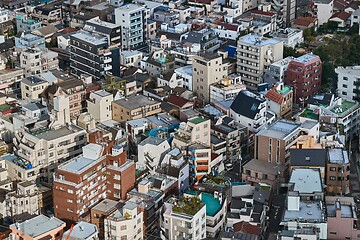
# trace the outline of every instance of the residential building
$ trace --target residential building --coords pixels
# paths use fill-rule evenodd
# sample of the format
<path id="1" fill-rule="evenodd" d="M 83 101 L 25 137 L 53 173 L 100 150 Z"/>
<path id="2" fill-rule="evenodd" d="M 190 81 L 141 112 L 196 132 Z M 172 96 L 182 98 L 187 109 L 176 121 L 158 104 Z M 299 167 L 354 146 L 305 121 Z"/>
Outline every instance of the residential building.
<path id="1" fill-rule="evenodd" d="M 333 14 L 333 0 L 316 0 L 314 1 L 307 4 L 309 4 L 311 9 L 310 12 L 312 16 L 316 17 L 318 21 L 317 23 L 318 25 L 316 26 L 320 26 L 328 22 L 328 21 Z"/>
<path id="2" fill-rule="evenodd" d="M 11 238 L 17 240 L 24 239 L 35 240 L 45 238 L 55 239 L 58 238 L 60 239 L 63 235 L 63 230 L 66 224 L 58 218 L 50 218 L 44 215 L 39 215 L 21 223 L 15 223 L 10 226 L 11 232 Z"/>
<path id="3" fill-rule="evenodd" d="M 285 26 L 289 26 L 292 20 L 295 19 L 296 13 L 296 1 L 292 0 L 288 0 L 280 2 L 273 0 L 274 1 L 270 1 L 272 8 L 280 17 L 281 15 L 281 20 L 277 20 L 280 22 L 282 21 L 282 24 Z"/>
<path id="4" fill-rule="evenodd" d="M 265 98 L 264 98 L 249 91 L 246 90 L 239 92 L 239 93 L 234 100 L 230 107 L 230 117 L 234 119 L 236 122 L 245 126 L 252 132 L 257 132 L 266 125 L 268 121 L 273 121 L 275 116 L 273 115 L 272 119 L 267 120 L 267 104 Z"/>
<path id="5" fill-rule="evenodd" d="M 41 28 L 42 26 L 42 21 L 38 19 L 33 19 L 28 16 L 27 15 L 22 13 L 18 13 L 17 15 L 16 13 L 16 26 L 17 32 L 31 32 Z"/>
<path id="6" fill-rule="evenodd" d="M 30 76 L 21 80 L 21 92 L 22 100 L 29 101 L 36 101 L 41 99 L 41 93 L 46 89 L 49 84 L 50 83 L 38 77 L 34 76 Z"/>
<path id="7" fill-rule="evenodd" d="M 192 65 L 188 65 L 186 66 L 177 68 L 176 67 L 174 71 L 176 75 L 176 79 L 179 79 L 182 83 L 182 87 L 183 87 L 191 91 L 193 90 L 193 84 Z"/>
<path id="8" fill-rule="evenodd" d="M 312 54 L 306 54 L 292 60 L 289 64 L 284 81 L 285 84 L 292 87 L 294 90 L 294 102 L 298 104 L 302 104 L 307 103 L 309 97 L 315 93 L 319 92 L 321 88 L 321 84 L 322 64 L 320 57 L 316 55 Z"/>
<path id="9" fill-rule="evenodd" d="M 219 82 L 211 84 L 210 87 L 210 101 L 211 103 L 223 101 L 231 99 L 235 99 L 239 92 L 243 90 L 246 90 L 246 86 L 242 83 L 240 77 L 235 77 L 233 78 L 229 76 L 224 78 Z"/>
<path id="10" fill-rule="evenodd" d="M 196 117 L 189 118 L 186 123 L 180 123 L 179 128 L 177 133 L 174 137 L 172 144 L 177 147 L 184 147 L 189 145 L 189 144 L 197 142 L 210 146 L 211 141 L 210 140 L 211 135 L 210 134 L 210 119 L 206 118 L 202 116 L 194 116 Z"/>
<path id="11" fill-rule="evenodd" d="M 157 50 L 159 51 L 153 51 L 148 58 L 143 58 L 145 59 L 141 61 L 140 65 L 141 69 L 145 71 L 151 76 L 157 77 L 161 74 L 165 74 L 169 72 L 173 72 L 173 71 L 175 67 L 174 56 L 166 53 L 166 52 L 162 50 Z"/>
<path id="12" fill-rule="evenodd" d="M 33 11 L 32 16 L 36 17 L 36 18 L 40 19 L 45 26 L 51 25 L 55 25 L 61 23 L 62 17 L 62 12 L 61 5 L 57 2 L 53 2 L 55 3 L 51 3 L 44 5 L 40 6 L 36 6 Z"/>
<path id="13" fill-rule="evenodd" d="M 284 42 L 284 46 L 294 48 L 304 42 L 303 31 L 304 30 L 292 28 L 286 28 L 284 29 L 279 29 L 276 33 L 272 34 L 272 37 L 282 41 Z"/>
<path id="14" fill-rule="evenodd" d="M 352 100 L 359 101 L 360 101 L 360 66 L 353 66 L 349 67 L 339 67 L 335 69 L 335 71 L 338 75 L 337 80 L 337 84 L 338 94 L 341 98 L 352 101 Z"/>
<path id="15" fill-rule="evenodd" d="M 140 63 L 143 58 L 143 53 L 139 51 L 135 50 L 132 50 L 128 51 L 124 50 L 120 52 L 120 64 L 129 67 L 140 67 Z"/>
<path id="16" fill-rule="evenodd" d="M 253 89 L 256 89 L 257 85 L 263 82 L 262 75 L 269 65 L 283 58 L 283 42 L 275 39 L 264 38 L 260 35 L 256 34 L 249 34 L 244 36 L 240 37 L 237 43 L 237 72 L 241 75 L 241 79 L 245 85 Z"/>
<path id="17" fill-rule="evenodd" d="M 356 210 L 356 205 L 354 201 L 354 198 L 350 197 L 330 196 L 325 196 L 325 202 L 327 211 L 328 233 L 328 239 L 340 240 L 341 239 L 359 239 L 360 232 L 358 228 L 358 218 Z"/>
<path id="18" fill-rule="evenodd" d="M 121 203 L 117 201 L 109 199 L 104 199 L 96 205 L 90 209 L 91 223 L 96 225 L 99 233 L 99 238 L 101 239 L 105 239 L 105 231 L 106 227 L 105 223 L 105 219 L 109 216 L 116 211 Z"/>
<path id="19" fill-rule="evenodd" d="M 326 183 L 328 193 L 343 194 L 347 194 L 350 190 L 350 163 L 348 153 L 345 149 L 333 148 L 335 149 L 328 149 L 327 163 L 326 170 Z"/>
<path id="20" fill-rule="evenodd" d="M 82 155 L 74 158 L 69 161 L 64 163 L 59 166 L 55 173 L 54 182 L 54 202 L 55 216 L 70 221 L 80 221 L 78 220 L 90 221 L 89 209 L 103 199 L 108 198 L 114 200 L 125 199 L 127 193 L 134 186 L 135 180 L 135 164 L 131 161 L 126 159 L 126 153 L 120 146 L 113 146 L 109 154 L 110 147 L 105 145 L 103 146 L 96 144 L 89 144 L 84 146 Z"/>
<path id="21" fill-rule="evenodd" d="M 210 102 L 210 85 L 214 83 L 218 82 L 224 78 L 227 74 L 227 65 L 222 62 L 222 57 L 215 54 L 205 53 L 195 57 L 194 58 L 192 66 L 193 86 L 193 90 L 197 95 L 199 99 L 206 103 Z"/>
<path id="22" fill-rule="evenodd" d="M 337 12 L 333 14 L 329 20 L 331 22 L 335 22 L 339 28 L 343 28 L 349 26 L 350 22 L 349 20 L 352 14 L 344 11 L 342 12 Z"/>
<path id="23" fill-rule="evenodd" d="M 289 63 L 295 58 L 291 56 L 290 56 L 278 61 L 271 64 L 265 72 L 263 77 L 265 82 L 269 83 L 269 86 L 272 87 L 278 82 L 283 82 L 284 80 L 285 74 L 287 70 Z"/>
<path id="24" fill-rule="evenodd" d="M 138 206 L 130 200 L 124 203 L 123 202 L 122 206 L 114 211 L 110 216 L 106 217 L 104 221 L 106 226 L 105 231 L 105 239 L 112 239 L 116 238 L 123 239 L 129 239 L 140 240 L 144 239 L 144 213 L 138 210 Z"/>
<path id="25" fill-rule="evenodd" d="M 87 21 L 83 29 L 86 31 L 90 32 L 95 33 L 106 38 L 107 38 L 107 42 L 109 46 L 115 47 L 119 47 L 121 43 L 121 26 L 116 24 L 111 23 L 106 21 L 103 21 L 98 17 L 91 19 Z"/>
<path id="26" fill-rule="evenodd" d="M 179 20 L 180 14 L 179 12 L 168 9 L 169 10 L 163 10 L 161 9 L 154 12 L 153 19 L 154 20 L 159 22 L 168 24 L 170 27 L 174 27 L 176 25 L 180 23 L 180 18 Z"/>
<path id="27" fill-rule="evenodd" d="M 358 23 L 356 24 L 360 25 L 360 9 L 355 10 L 351 15 L 350 20 L 350 24 L 351 28 L 354 24 Z"/>
<path id="28" fill-rule="evenodd" d="M 318 169 L 299 169 L 293 169 L 289 183 L 292 185 L 288 193 L 287 200 L 287 204 L 282 222 L 284 223 L 285 230 L 296 231 L 301 231 L 306 234 L 316 235 L 316 239 L 328 239 L 327 232 L 328 224 L 325 217 L 325 209 L 323 206 L 323 186 L 321 182 L 320 174 Z M 314 229 L 317 231 L 314 233 Z"/>
<path id="29" fill-rule="evenodd" d="M 45 47 L 45 38 L 41 36 L 31 33 L 25 33 L 23 32 L 19 37 L 15 36 L 15 49 L 16 47 L 17 51 L 21 51 L 28 48 L 35 48 L 44 49 Z"/>
<path id="30" fill-rule="evenodd" d="M 292 21 L 291 26 L 293 28 L 304 30 L 305 29 L 315 27 L 313 28 L 317 28 L 318 24 L 318 19 L 315 17 L 298 17 Z"/>
<path id="31" fill-rule="evenodd" d="M 144 140 L 138 144 L 138 164 L 148 169 L 153 172 L 160 166 L 162 159 L 166 153 L 170 151 L 170 147 L 169 142 L 165 139 L 161 139 L 153 137 L 149 137 Z"/>
<path id="32" fill-rule="evenodd" d="M 76 240 L 80 239 L 85 240 L 97 240 L 99 239 L 98 234 L 98 230 L 96 225 L 86 222 L 81 221 L 77 223 L 72 227 L 72 228 L 68 230 L 63 234 L 63 238 L 70 240 Z"/>
<path id="33" fill-rule="evenodd" d="M 321 149 L 290 149 L 290 167 L 291 169 L 304 168 L 319 169 L 323 185 L 324 184 L 325 184 L 326 177 L 325 177 L 327 161 L 327 151 L 324 149 L 319 148 Z"/>
<path id="34" fill-rule="evenodd" d="M 213 192 L 200 192 L 199 194 L 195 193 L 195 194 L 187 192 L 183 195 L 186 197 L 195 197 L 201 199 L 201 201 L 206 207 L 206 236 L 209 238 L 214 238 L 220 234 L 225 228 L 225 223 L 227 211 L 227 199 L 225 191 L 221 192 L 222 191 L 215 191 Z"/>
<path id="35" fill-rule="evenodd" d="M 125 121 L 137 119 L 157 114 L 161 112 L 160 102 L 154 100 L 146 97 L 142 95 L 135 95 L 128 98 L 117 100 L 112 102 L 112 119 L 119 122 L 125 122 Z"/>
<path id="36" fill-rule="evenodd" d="M 187 149 L 185 150 L 185 154 L 189 160 L 190 172 L 190 176 L 194 179 L 198 180 L 200 179 L 206 175 L 212 172 L 212 168 L 217 166 L 215 162 L 213 162 L 211 148 L 200 143 L 194 143 L 190 145 L 189 145 Z"/>
<path id="37" fill-rule="evenodd" d="M 213 134 L 219 138 L 225 140 L 225 159 L 228 161 L 234 162 L 238 160 L 241 153 L 241 138 L 242 138 L 244 134 L 237 128 L 223 122 L 219 124 L 215 124 L 211 126 L 211 130 L 212 134 Z M 221 145 L 214 149 L 213 150 L 214 152 L 218 149 L 223 147 L 223 145 Z"/>
<path id="38" fill-rule="evenodd" d="M 116 7 L 114 12 L 115 18 L 115 24 L 121 25 L 121 48 L 124 50 L 134 50 L 140 47 L 144 44 L 146 23 L 145 12 L 146 12 L 144 7 L 140 5 L 132 4 L 127 4 L 117 8 Z"/>
<path id="39" fill-rule="evenodd" d="M 81 153 L 81 146 L 85 145 L 86 141 L 86 131 L 74 125 L 65 126 L 63 125 L 55 129 L 50 127 L 45 129 L 38 128 L 28 131 L 21 129 L 15 134 L 14 143 L 14 151 L 18 157 L 8 160 L 7 165 L 10 177 L 17 180 L 24 181 L 51 182 L 52 180 L 54 171 L 60 163 Z M 70 119 L 66 122 L 69 123 Z"/>
<path id="40" fill-rule="evenodd" d="M 179 199 L 170 198 L 164 205 L 162 214 L 161 229 L 161 239 L 176 239 L 180 238 L 191 239 L 204 239 L 206 236 L 206 206 L 202 203 L 200 199 L 195 197 L 186 198 L 184 197 Z"/>
<path id="41" fill-rule="evenodd" d="M 102 36 L 96 35 L 92 33 L 84 31 L 78 31 L 70 36 L 70 68 L 72 73 L 80 77 L 83 73 L 92 76 L 96 80 L 101 80 L 107 73 L 111 73 L 113 69 L 112 63 L 112 59 L 113 53 L 110 48 L 110 44 L 107 38 Z"/>
<path id="42" fill-rule="evenodd" d="M 267 102 L 267 106 L 270 111 L 276 114 L 276 118 L 282 118 L 289 119 L 292 117 L 293 99 L 293 93 L 292 89 L 288 86 L 287 86 L 282 82 L 278 82 L 276 85 L 265 94 L 265 98 Z"/>
<path id="43" fill-rule="evenodd" d="M 24 77 L 24 70 L 19 68 L 6 69 L 4 65 L 4 68 L 0 68 L 0 74 L 2 77 L 0 81 L 0 92 L 6 94 L 14 94 L 20 98 L 21 96 L 21 85 L 22 87 L 21 81 Z"/>
<path id="44" fill-rule="evenodd" d="M 55 70 L 60 68 L 59 67 L 58 53 L 55 52 L 47 49 L 42 50 L 38 48 L 28 48 L 20 53 L 20 67 L 24 69 L 24 72 L 25 76 L 30 76 L 51 70 Z"/>
<path id="45" fill-rule="evenodd" d="M 97 122 L 102 122 L 113 119 L 112 118 L 112 107 L 111 105 L 113 100 L 113 96 L 111 93 L 107 92 L 104 90 L 99 90 L 90 93 L 89 98 L 87 101 L 87 105 L 88 111 L 94 118 Z"/>

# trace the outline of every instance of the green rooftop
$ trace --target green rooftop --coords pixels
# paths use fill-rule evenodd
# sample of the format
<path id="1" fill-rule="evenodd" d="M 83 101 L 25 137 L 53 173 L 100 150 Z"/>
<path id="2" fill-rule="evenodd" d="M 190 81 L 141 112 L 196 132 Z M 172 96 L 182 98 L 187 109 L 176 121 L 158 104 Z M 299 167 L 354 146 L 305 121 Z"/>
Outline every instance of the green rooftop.
<path id="1" fill-rule="evenodd" d="M 291 91 L 291 88 L 288 86 L 283 86 L 283 89 L 281 90 L 276 91 L 282 95 L 285 95 Z"/>
<path id="2" fill-rule="evenodd" d="M 343 101 L 342 100 L 342 104 L 339 106 L 337 106 L 330 110 L 332 111 L 332 112 L 339 115 L 340 116 L 346 115 L 351 110 L 355 109 L 358 105 L 359 104 L 355 102 Z"/>
<path id="3" fill-rule="evenodd" d="M 0 107 L 0 112 L 3 112 L 11 109 L 13 107 L 7 104 L 1 104 Z"/>
<path id="4" fill-rule="evenodd" d="M 208 120 L 208 118 L 204 117 L 203 117 L 197 116 L 199 117 L 195 117 L 188 120 L 190 122 L 194 124 L 199 124 Z"/>
<path id="5" fill-rule="evenodd" d="M 319 119 L 319 115 L 314 113 L 313 110 L 309 109 L 307 109 L 303 111 L 300 115 L 300 117 L 303 117 L 311 119 L 317 120 Z"/>
<path id="6" fill-rule="evenodd" d="M 187 197 L 182 197 L 177 201 L 177 205 L 174 206 L 172 210 L 175 212 L 182 213 L 189 215 L 195 215 L 204 205 L 198 197 L 193 197 L 185 198 Z"/>

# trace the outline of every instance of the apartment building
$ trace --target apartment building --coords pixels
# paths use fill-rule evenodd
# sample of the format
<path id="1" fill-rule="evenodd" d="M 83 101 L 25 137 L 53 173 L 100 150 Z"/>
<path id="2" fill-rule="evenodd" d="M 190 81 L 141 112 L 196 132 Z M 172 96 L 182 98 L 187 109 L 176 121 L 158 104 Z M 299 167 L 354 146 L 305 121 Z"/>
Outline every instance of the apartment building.
<path id="1" fill-rule="evenodd" d="M 104 90 L 99 90 L 97 91 L 91 92 L 88 100 L 87 101 L 87 107 L 88 111 L 94 118 L 97 122 L 102 122 L 113 119 L 112 118 L 112 107 L 111 105 L 113 100 L 113 96 L 111 93 L 107 92 Z"/>
<path id="2" fill-rule="evenodd" d="M 161 230 L 160 234 L 162 239 L 180 239 L 180 238 L 196 240 L 197 239 L 204 239 L 206 236 L 206 206 L 202 203 L 200 199 L 195 197 L 186 198 L 184 197 L 179 199 L 170 198 L 163 206 L 162 219 L 160 224 Z"/>
<path id="3" fill-rule="evenodd" d="M 350 179 L 349 181 L 350 173 L 350 163 L 348 153 L 345 149 L 333 148 L 335 149 L 328 149 L 327 163 L 326 170 L 326 180 L 327 190 L 329 193 L 342 194 L 347 194 L 350 190 Z"/>
<path id="4" fill-rule="evenodd" d="M 42 21 L 38 19 L 33 19 L 27 15 L 23 13 L 21 13 L 17 12 L 15 20 L 16 20 L 16 26 L 17 32 L 32 32 L 42 27 Z"/>
<path id="5" fill-rule="evenodd" d="M 246 90 L 246 86 L 241 82 L 241 78 L 239 77 L 233 77 L 229 76 L 224 78 L 219 82 L 210 85 L 210 103 L 225 101 L 230 99 L 234 99 L 238 94 L 241 90 Z"/>
<path id="6" fill-rule="evenodd" d="M 118 100 L 112 102 L 112 119 L 119 122 L 125 122 L 125 121 L 137 119 L 150 116 L 157 114 L 161 112 L 161 104 L 157 101 L 146 97 L 142 95 L 129 96 L 131 97 Z"/>
<path id="7" fill-rule="evenodd" d="M 14 150 L 18 158 L 8 160 L 7 164 L 10 177 L 17 180 L 24 181 L 51 182 L 54 171 L 60 163 L 81 153 L 81 146 L 85 145 L 86 141 L 86 131 L 74 125 L 64 126 L 64 125 L 55 129 L 50 127 L 34 129 L 28 131 L 21 129 L 15 133 L 14 144 Z M 71 122 L 69 118 L 67 122 Z"/>
<path id="8" fill-rule="evenodd" d="M 29 77 L 22 79 L 20 84 L 21 90 L 21 94 L 22 100 L 28 101 L 28 102 L 40 100 L 41 98 L 41 93 L 46 89 L 49 84 L 50 83 L 36 76 L 29 76 Z"/>
<path id="9" fill-rule="evenodd" d="M 21 81 L 24 77 L 24 70 L 19 68 L 6 69 L 5 63 L 1 69 L 0 67 L 0 74 L 2 77 L 0 81 L 0 92 L 7 94 L 16 94 L 20 99 L 21 89 Z"/>
<path id="10" fill-rule="evenodd" d="M 107 39 L 108 44 L 112 46 L 113 47 L 118 47 L 121 43 L 121 27 L 120 25 L 111 23 L 106 21 L 102 21 L 98 16 L 87 21 L 83 29 L 83 30 L 94 33 L 98 34 L 98 35 L 106 37 Z"/>
<path id="11" fill-rule="evenodd" d="M 321 86 L 322 63 L 319 56 L 312 54 L 306 54 L 292 60 L 289 64 L 284 81 L 286 85 L 291 86 L 294 90 L 294 102 L 303 104 L 307 102 L 310 96 L 320 91 Z"/>
<path id="12" fill-rule="evenodd" d="M 189 159 L 190 175 L 192 178 L 198 180 L 210 173 L 211 173 L 212 169 L 216 167 L 216 163 L 215 165 L 212 158 L 213 157 L 211 148 L 200 143 L 194 143 L 190 145 L 189 145 L 187 149 L 184 151 L 188 159 Z"/>
<path id="13" fill-rule="evenodd" d="M 51 70 L 54 70 L 59 69 L 59 64 L 58 55 L 56 52 L 46 49 L 42 50 L 37 48 L 28 48 L 20 53 L 20 67 L 25 70 L 24 71 L 25 76 L 30 76 Z"/>
<path id="14" fill-rule="evenodd" d="M 64 219 L 71 221 L 80 221 L 78 220 L 90 221 L 89 209 L 103 199 L 108 198 L 114 200 L 124 199 L 128 191 L 134 186 L 135 180 L 135 166 L 133 162 L 126 160 L 126 154 L 121 147 L 113 146 L 111 150 L 109 146 L 94 144 L 89 144 L 84 146 L 82 155 L 78 156 L 59 166 L 54 175 L 54 202 L 55 216 Z"/>
<path id="15" fill-rule="evenodd" d="M 73 240 L 77 239 L 88 240 L 99 240 L 98 234 L 98 230 L 96 225 L 87 222 L 81 221 L 77 223 L 72 227 L 65 232 L 64 231 L 63 238 L 66 239 Z"/>
<path id="16" fill-rule="evenodd" d="M 334 70 L 338 74 L 337 81 L 338 79 L 337 84 L 338 94 L 341 98 L 352 101 L 352 100 L 359 101 L 360 101 L 360 66 L 353 66 L 349 67 L 339 67 Z"/>
<path id="17" fill-rule="evenodd" d="M 106 226 L 105 231 L 105 240 L 110 240 L 115 238 L 124 239 L 131 239 L 138 240 L 147 239 L 144 235 L 144 213 L 138 210 L 138 205 L 130 200 L 120 205 L 123 205 L 114 211 L 110 216 L 106 217 L 104 221 Z"/>
<path id="18" fill-rule="evenodd" d="M 133 50 L 127 51 L 125 50 L 120 52 L 120 64 L 129 67 L 139 67 L 140 65 L 140 63 L 143 58 L 143 52 L 137 51 L 138 50 Z"/>
<path id="19" fill-rule="evenodd" d="M 358 215 L 356 211 L 356 204 L 353 197 L 325 196 L 325 202 L 327 211 L 328 233 L 328 239 L 359 239 L 360 230 L 358 228 Z"/>
<path id="20" fill-rule="evenodd" d="M 15 223 L 10 225 L 11 235 L 11 239 L 17 240 L 24 239 L 33 240 L 45 238 L 50 239 L 60 239 L 63 235 L 63 231 L 66 225 L 66 223 L 57 218 L 50 218 L 44 215 L 40 215 L 27 220 L 20 223 Z"/>
<path id="21" fill-rule="evenodd" d="M 333 0 L 316 0 L 308 3 L 310 6 L 310 13 L 312 16 L 317 18 L 318 22 L 317 26 L 320 26 L 324 24 L 325 23 L 327 23 L 333 14 Z"/>
<path id="22" fill-rule="evenodd" d="M 41 36 L 31 33 L 23 33 L 19 36 L 16 36 L 15 39 L 15 47 L 17 51 L 21 51 L 31 47 L 36 48 L 44 49 L 45 47 L 45 38 Z"/>
<path id="23" fill-rule="evenodd" d="M 272 63 L 264 73 L 264 75 L 263 77 L 265 82 L 269 83 L 269 86 L 272 87 L 278 82 L 283 82 L 284 80 L 285 74 L 287 70 L 289 63 L 295 58 L 291 56 L 290 56 L 276 62 Z"/>
<path id="24" fill-rule="evenodd" d="M 211 126 L 210 119 L 209 119 L 202 116 L 194 116 L 196 117 L 189 118 L 186 123 L 180 123 L 179 129 L 177 134 L 174 137 L 172 144 L 177 147 L 183 147 L 187 146 L 192 143 L 197 142 L 210 146 L 210 136 L 211 138 L 210 131 Z"/>
<path id="25" fill-rule="evenodd" d="M 276 119 L 282 118 L 289 119 L 292 117 L 293 99 L 293 93 L 292 89 L 288 86 L 286 86 L 283 82 L 279 82 L 271 89 L 265 94 L 265 98 L 267 102 L 268 110 L 276 114 Z"/>
<path id="26" fill-rule="evenodd" d="M 78 31 L 70 36 L 70 68 L 73 74 L 80 77 L 82 74 L 86 74 L 92 76 L 95 80 L 99 80 L 103 78 L 106 73 L 111 73 L 113 68 L 112 65 L 112 52 L 109 46 L 110 44 L 107 37 L 96 35 L 92 33 L 85 31 Z"/>
<path id="27" fill-rule="evenodd" d="M 271 113 L 271 119 L 267 114 L 267 103 L 265 98 L 249 91 L 245 90 L 239 93 L 234 100 L 230 106 L 230 117 L 234 119 L 238 123 L 242 125 L 247 127 L 250 131 L 255 133 L 262 129 L 266 124 L 271 122 L 275 119 L 275 115 Z"/>
<path id="28" fill-rule="evenodd" d="M 59 81 L 50 85 L 45 89 L 41 95 L 43 103 L 47 106 L 49 110 L 54 109 L 54 105 L 56 101 L 55 99 L 60 96 L 66 96 L 69 100 L 69 109 L 70 117 L 74 119 L 78 117 L 83 111 L 86 92 L 85 86 L 83 81 L 71 75 L 67 75 L 63 72 L 59 72 L 59 73 L 55 75 L 59 75 L 58 78 Z"/>
<path id="29" fill-rule="evenodd" d="M 273 63 L 282 59 L 283 57 L 283 42 L 272 38 L 269 39 L 257 34 L 250 34 L 240 37 L 237 43 L 237 72 L 241 75 L 241 79 L 245 85 L 252 89 L 256 89 L 258 84 L 263 82 L 262 76 L 265 70 Z"/>
<path id="30" fill-rule="evenodd" d="M 284 42 L 284 46 L 294 48 L 304 42 L 303 31 L 304 30 L 292 28 L 285 28 L 283 29 L 279 29 L 276 33 L 272 34 L 272 37 L 282 41 Z"/>
<path id="31" fill-rule="evenodd" d="M 173 27 L 179 24 L 180 24 L 180 18 L 179 20 L 180 14 L 180 13 L 176 11 L 170 10 L 165 11 L 160 9 L 160 10 L 154 12 L 153 19 L 153 20 L 168 24 L 171 27 Z"/>
<path id="32" fill-rule="evenodd" d="M 116 211 L 121 203 L 118 201 L 113 200 L 109 199 L 105 199 L 100 202 L 90 209 L 91 223 L 97 226 L 97 228 L 99 232 L 99 238 L 101 239 L 105 239 L 105 229 L 107 228 L 105 224 L 105 219 L 109 216 Z"/>
<path id="33" fill-rule="evenodd" d="M 214 83 L 218 82 L 224 78 L 227 74 L 227 64 L 222 62 L 222 57 L 215 54 L 204 53 L 197 56 L 195 56 L 193 62 L 192 66 L 193 86 L 193 90 L 197 95 L 200 100 L 206 103 L 210 102 L 210 85 Z"/>
<path id="34" fill-rule="evenodd" d="M 144 7 L 140 5 L 132 4 L 127 4 L 120 7 L 116 8 L 114 13 L 115 17 L 115 24 L 121 25 L 121 45 L 123 50 L 134 50 L 140 47 L 144 44 L 145 39 L 146 17 L 146 11 Z"/>
<path id="35" fill-rule="evenodd" d="M 153 172 L 160 166 L 162 160 L 165 153 L 169 152 L 171 148 L 167 139 L 161 139 L 154 137 L 149 137 L 142 141 L 138 144 L 138 164 L 148 169 Z"/>

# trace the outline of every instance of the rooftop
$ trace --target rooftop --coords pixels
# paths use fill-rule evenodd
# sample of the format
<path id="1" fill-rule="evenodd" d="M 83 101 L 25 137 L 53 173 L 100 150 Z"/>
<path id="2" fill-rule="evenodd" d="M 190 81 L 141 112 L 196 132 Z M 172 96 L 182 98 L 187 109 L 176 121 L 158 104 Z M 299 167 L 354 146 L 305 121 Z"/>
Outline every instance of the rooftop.
<path id="1" fill-rule="evenodd" d="M 33 76 L 32 76 L 22 79 L 22 83 L 32 86 L 34 86 L 40 84 L 46 83 L 46 81 L 37 77 Z"/>
<path id="2" fill-rule="evenodd" d="M 172 211 L 173 209 L 173 212 L 183 213 L 189 215 L 195 215 L 198 211 L 202 210 L 201 209 L 204 205 L 198 197 L 193 197 L 185 198 L 187 197 L 183 197 L 179 199 L 178 198 L 177 204 L 173 206 Z"/>
<path id="3" fill-rule="evenodd" d="M 335 148 L 332 148 L 328 149 L 328 159 L 329 163 L 338 164 L 349 164 L 349 160 L 348 153 L 345 149 Z"/>
<path id="4" fill-rule="evenodd" d="M 331 109 L 331 113 L 332 112 L 340 116 L 341 117 L 346 115 L 352 111 L 356 108 L 359 107 L 359 103 L 355 102 L 351 102 L 349 101 L 343 100 L 341 105 L 338 105 Z"/>
<path id="5" fill-rule="evenodd" d="M 339 202 L 335 202 L 335 204 L 326 204 L 327 214 L 328 217 L 336 217 L 336 210 L 339 209 L 340 209 L 342 218 L 356 218 L 355 205 L 354 207 L 351 205 L 344 205 Z"/>
<path id="6" fill-rule="evenodd" d="M 261 46 L 265 46 L 271 44 L 276 44 L 281 43 L 281 41 L 273 38 L 264 38 L 260 35 L 252 33 L 251 33 L 249 34 L 248 34 L 239 38 L 239 42 L 252 45 Z"/>
<path id="7" fill-rule="evenodd" d="M 127 98 L 118 100 L 113 102 L 114 103 L 116 104 L 124 107 L 131 110 L 137 109 L 148 105 L 151 105 L 159 103 L 158 101 L 151 99 L 142 95 L 137 95 Z"/>
<path id="8" fill-rule="evenodd" d="M 189 122 L 195 124 L 199 124 L 209 120 L 208 118 L 200 116 L 198 116 L 188 119 Z"/>
<path id="9" fill-rule="evenodd" d="M 300 206 L 298 211 L 294 210 L 286 210 L 284 216 L 284 221 L 290 221 L 309 222 L 324 222 L 325 220 L 324 213 L 322 209 L 320 207 L 320 202 L 310 202 L 300 201 Z"/>
<path id="10" fill-rule="evenodd" d="M 209 216 L 214 216 L 218 213 L 222 206 L 218 199 L 215 199 L 213 195 L 208 193 L 202 193 L 201 196 L 201 202 L 205 204 L 206 206 L 206 215 Z"/>
<path id="11" fill-rule="evenodd" d="M 73 230 L 69 230 L 64 233 L 64 239 L 75 240 L 81 239 L 82 240 L 88 240 L 93 239 L 92 237 L 96 236 L 97 238 L 98 231 L 97 226 L 94 224 L 89 223 L 81 221 L 82 222 L 78 222 L 74 227 Z M 69 234 L 70 236 L 70 238 L 68 238 L 69 236 Z M 71 236 L 70 233 L 70 231 L 71 231 Z"/>
<path id="12" fill-rule="evenodd" d="M 101 212 L 107 213 L 111 212 L 115 210 L 117 205 L 118 205 L 118 202 L 113 200 L 107 199 L 105 199 L 99 203 L 92 208 L 92 210 L 95 210 Z"/>
<path id="13" fill-rule="evenodd" d="M 35 239 L 39 236 L 47 233 L 58 228 L 63 228 L 65 227 L 65 223 L 59 219 L 54 217 L 52 218 L 43 215 L 39 215 L 29 220 L 27 220 L 21 223 L 12 224 L 11 227 L 19 229 L 22 232 L 28 236 L 30 236 Z"/>
<path id="14" fill-rule="evenodd" d="M 291 166 L 304 166 L 308 167 L 312 166 L 319 167 L 325 167 L 327 157 L 326 154 L 326 150 L 324 149 L 290 149 L 290 152 Z"/>
<path id="15" fill-rule="evenodd" d="M 262 136 L 266 136 L 274 138 L 286 140 L 287 139 L 294 135 L 299 130 L 300 124 L 298 123 L 288 121 L 284 120 L 278 120 L 271 125 L 261 130 L 258 134 L 258 135 Z"/>
<path id="16" fill-rule="evenodd" d="M 335 69 L 335 72 L 338 73 L 346 74 L 351 75 L 358 77 L 360 74 L 360 66 L 353 66 L 349 67 L 339 67 Z M 360 12 L 360 9 L 359 10 Z"/>
<path id="17" fill-rule="evenodd" d="M 294 59 L 293 61 L 296 62 L 302 63 L 306 63 L 316 60 L 320 60 L 319 56 L 313 54 L 307 53 L 309 54 L 306 54 Z"/>
<path id="18" fill-rule="evenodd" d="M 300 193 L 298 194 L 307 194 L 317 192 L 323 192 L 323 190 L 319 169 L 303 168 L 299 168 L 297 169 L 293 169 L 291 175 L 289 182 L 294 184 L 293 191 L 296 191 Z"/>
<path id="19" fill-rule="evenodd" d="M 58 129 L 45 129 L 31 134 L 33 135 L 40 139 L 44 139 L 48 141 L 49 141 L 66 136 L 72 134 L 82 131 L 86 132 L 85 131 L 79 127 L 75 125 L 72 125 L 68 127 L 64 126 Z"/>
<path id="20" fill-rule="evenodd" d="M 92 43 L 90 44 L 96 45 L 100 45 L 107 44 L 107 38 L 101 36 L 101 37 L 99 36 L 86 31 L 79 31 L 74 34 L 72 34 L 70 38 L 76 38 L 85 42 Z"/>
<path id="21" fill-rule="evenodd" d="M 319 115 L 315 113 L 314 112 L 313 110 L 309 109 L 305 109 L 300 115 L 300 117 L 308 118 L 310 119 L 317 120 L 319 119 Z"/>

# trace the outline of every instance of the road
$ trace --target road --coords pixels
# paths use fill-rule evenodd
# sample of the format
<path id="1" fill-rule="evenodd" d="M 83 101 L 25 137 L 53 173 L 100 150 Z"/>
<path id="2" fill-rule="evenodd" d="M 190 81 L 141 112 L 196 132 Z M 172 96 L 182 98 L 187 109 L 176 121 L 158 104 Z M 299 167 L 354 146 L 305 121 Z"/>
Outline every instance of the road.
<path id="1" fill-rule="evenodd" d="M 280 223 L 281 223 L 285 208 L 286 208 L 285 204 L 286 196 L 286 189 L 281 188 L 279 195 L 274 194 L 273 196 L 272 205 L 269 212 L 269 219 L 267 222 L 267 228 L 265 234 L 265 238 L 263 239 L 273 239 L 275 240 L 278 233 L 281 229 Z"/>
<path id="2" fill-rule="evenodd" d="M 233 169 L 231 171 L 227 171 L 225 170 L 224 176 L 227 177 L 231 178 L 231 181 L 234 182 L 242 181 L 241 176 L 241 172 L 240 167 L 244 165 L 252 159 L 250 158 L 244 158 L 243 160 L 242 158 L 241 165 L 239 161 L 235 161 L 233 164 Z"/>

